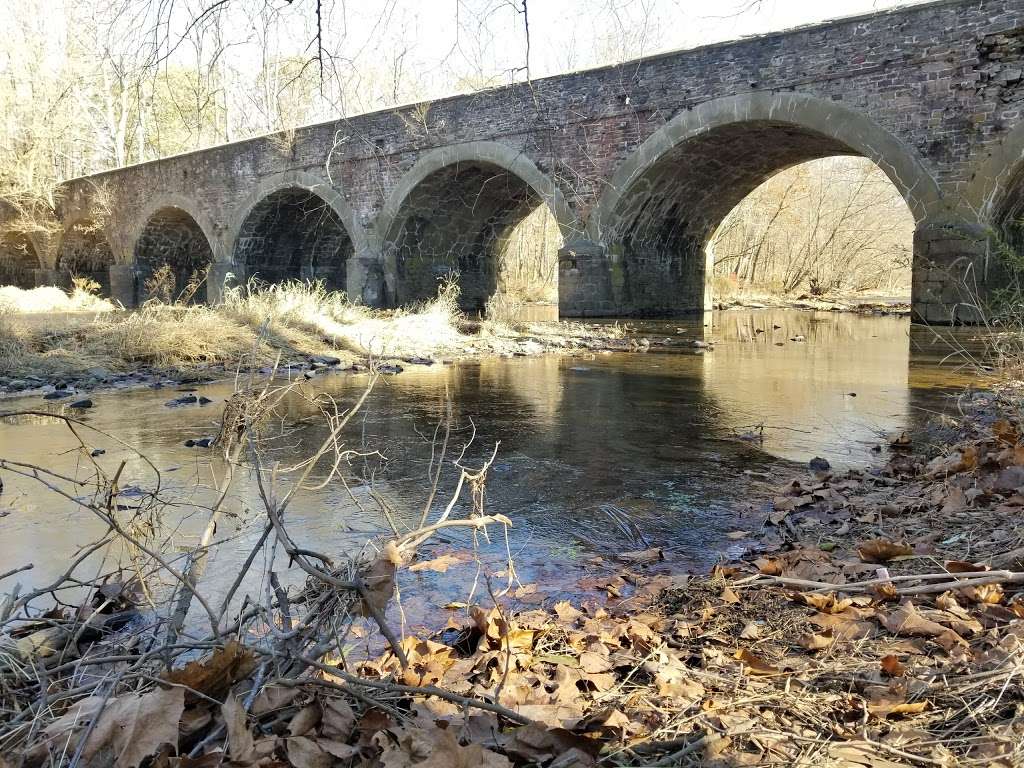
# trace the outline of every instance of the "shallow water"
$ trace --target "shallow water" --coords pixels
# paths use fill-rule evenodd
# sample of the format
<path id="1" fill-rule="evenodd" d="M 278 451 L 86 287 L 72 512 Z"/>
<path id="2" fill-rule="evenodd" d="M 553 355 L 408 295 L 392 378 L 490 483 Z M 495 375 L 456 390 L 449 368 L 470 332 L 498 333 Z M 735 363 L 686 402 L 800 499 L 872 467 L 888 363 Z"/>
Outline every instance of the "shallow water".
<path id="1" fill-rule="evenodd" d="M 521 581 L 569 591 L 590 557 L 656 544 L 685 566 L 706 567 L 735 545 L 724 534 L 751 522 L 736 519 L 735 502 L 758 491 L 762 473 L 775 478 L 817 455 L 839 467 L 863 465 L 875 459 L 871 449 L 891 433 L 919 429 L 927 414 L 952 407 L 950 395 L 970 385 L 970 374 L 946 358 L 950 346 L 902 318 L 764 310 L 722 312 L 706 319 L 635 324 L 631 333 L 649 338 L 704 338 L 716 342 L 713 351 L 679 350 L 484 360 L 450 365 L 412 366 L 380 383 L 351 427 L 348 447 L 383 454 L 354 460 L 348 473 L 352 494 L 338 481 L 298 496 L 287 515 L 299 542 L 331 555 L 355 549 L 369 536 L 385 532 L 387 524 L 370 499 L 365 476 L 372 471 L 376 490 L 395 510 L 400 523 L 417 520 L 426 495 L 432 436 L 449 392 L 460 429 L 451 441 L 460 449 L 472 423 L 476 435 L 462 462 L 475 467 L 500 444 L 486 491 L 487 510 L 511 517 L 510 545 Z M 233 391 L 229 382 L 199 388 L 214 404 L 169 408 L 164 403 L 179 394 L 172 388 L 98 393 L 82 421 L 142 451 L 159 471 L 163 498 L 200 501 L 212 498 L 213 479 L 224 470 L 208 450 L 184 447 L 184 440 L 216 433 L 221 401 Z M 69 500 L 47 492 L 35 481 L 5 473 L 0 517 L 0 573 L 30 560 L 36 568 L 13 579 L 37 587 L 64 570 L 76 548 L 103 533 L 102 526 Z M 0 420 L 0 457 L 59 470 L 65 474 L 84 473 L 88 459 L 66 426 L 46 417 L 22 416 Z M 256 485 L 250 475 L 241 476 L 228 503 L 232 514 L 216 533 L 224 543 L 214 551 L 202 586 L 210 595 L 222 594 L 262 529 Z M 289 430 L 270 456 L 287 464 L 308 455 L 325 434 L 310 404 L 295 397 L 283 423 Z M 158 476 L 124 446 L 98 432 L 80 431 L 86 447 L 106 449 L 97 460 L 112 474 L 124 459 L 121 485 L 153 490 Z M 450 599 L 464 599 L 465 579 L 451 578 L 429 572 L 403 575 L 404 593 L 443 589 Z M 163 517 L 173 547 L 193 545 L 206 517 L 172 508 Z M 351 403 L 366 384 L 366 375 L 339 373 L 317 378 L 308 385 Z M 62 408 L 35 397 L 4 401 L 3 411 Z M 432 546 L 435 553 L 468 545 L 468 536 L 455 533 Z M 628 537 L 612 520 L 628 516 L 645 539 Z M 272 566 L 293 582 L 302 580 L 279 553 Z M 505 547 L 500 537 L 484 549 L 499 558 Z M 451 461 L 451 454 L 441 500 L 455 477 Z M 109 565 L 94 557 L 89 566 L 99 570 Z"/>

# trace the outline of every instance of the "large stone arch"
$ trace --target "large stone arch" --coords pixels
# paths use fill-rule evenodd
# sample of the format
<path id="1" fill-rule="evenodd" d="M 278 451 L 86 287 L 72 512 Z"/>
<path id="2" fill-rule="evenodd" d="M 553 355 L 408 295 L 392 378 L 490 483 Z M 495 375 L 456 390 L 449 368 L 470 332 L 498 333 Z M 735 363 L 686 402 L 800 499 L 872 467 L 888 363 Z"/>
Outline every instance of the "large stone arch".
<path id="1" fill-rule="evenodd" d="M 705 309 L 710 305 L 707 244 L 723 217 L 751 191 L 775 173 L 802 162 L 832 155 L 866 156 L 879 166 L 902 194 L 918 225 L 942 214 L 943 200 L 938 185 L 915 152 L 871 119 L 839 103 L 794 93 L 752 93 L 713 100 L 681 113 L 657 130 L 615 170 L 587 221 L 588 238 L 608 251 L 606 290 L 614 313 L 664 314 Z"/>
<path id="2" fill-rule="evenodd" d="M 323 179 L 303 171 L 288 171 L 264 178 L 237 208 L 227 231 L 226 246 L 220 265 L 233 270 L 238 277 L 244 279 L 255 272 L 247 267 L 248 256 L 258 245 L 255 240 L 265 237 L 267 233 L 254 230 L 255 220 L 262 215 L 261 210 L 273 205 L 273 201 L 278 200 L 297 206 L 311 205 L 323 208 L 324 219 L 330 219 L 332 230 L 343 234 L 348 243 L 345 249 L 345 262 L 342 266 L 343 274 L 339 276 L 336 285 L 328 280 L 329 288 L 353 288 L 344 276 L 353 274 L 352 264 L 358 256 L 368 253 L 369 248 L 365 231 L 357 222 L 353 210 L 342 194 Z M 321 277 L 313 267 L 306 265 L 307 269 L 293 277 Z M 273 281 L 285 273 L 275 270 Z"/>
<path id="3" fill-rule="evenodd" d="M 203 270 L 208 270 L 217 261 L 220 248 L 213 222 L 191 199 L 176 194 L 165 194 L 149 202 L 136 221 L 129 235 L 130 251 L 132 257 L 135 298 L 137 304 L 147 298 L 150 291 L 147 283 L 161 266 L 169 266 L 175 283 L 169 287 L 171 299 L 181 297 L 187 285 Z M 208 296 L 208 285 L 204 282 L 195 292 L 191 300 L 204 302 Z"/>
<path id="4" fill-rule="evenodd" d="M 562 242 L 568 242 L 582 236 L 581 223 L 556 182 L 539 168 L 523 151 L 495 141 L 476 141 L 435 148 L 423 154 L 399 180 L 376 219 L 375 234 L 377 247 L 384 256 L 384 268 L 388 299 L 395 304 L 428 297 L 431 291 L 422 285 L 418 293 L 403 286 L 402 252 L 411 228 L 419 230 L 437 223 L 430 219 L 436 214 L 449 215 L 443 211 L 445 201 L 436 201 L 436 211 L 417 210 L 416 198 L 433 182 L 444 188 L 465 184 L 468 191 L 477 182 L 480 194 L 475 200 L 483 201 L 483 186 L 496 179 L 506 185 L 507 199 L 502 202 L 500 189 L 486 202 L 481 202 L 481 211 L 461 222 L 449 221 L 450 235 L 458 227 L 465 229 L 455 238 L 463 240 L 467 251 L 491 248 L 502 236 L 496 233 L 541 205 L 546 206 L 555 222 Z M 487 280 L 497 280 L 493 274 L 488 278 L 466 280 L 462 287 L 466 308 L 480 308 L 480 302 L 497 284 L 486 285 Z M 489 228 L 487 246 L 480 231 L 472 232 L 473 228 Z M 463 257 L 458 256 L 459 268 L 465 280 Z M 494 175 L 482 181 L 472 178 L 489 173 Z M 478 263 L 474 267 L 481 273 L 486 270 Z M 478 260 L 483 258 L 478 254 L 472 258 Z M 444 238 L 435 232 L 435 239 Z"/>
<path id="5" fill-rule="evenodd" d="M 352 208 L 342 193 L 322 178 L 307 172 L 293 170 L 275 174 L 263 178 L 257 186 L 236 208 L 228 228 L 223 260 L 230 261 L 233 257 L 236 241 L 243 224 L 256 206 L 267 197 L 274 193 L 291 188 L 299 188 L 317 196 L 326 202 L 342 222 L 353 242 L 356 253 L 366 252 L 369 248 L 365 231 L 358 223 Z"/>

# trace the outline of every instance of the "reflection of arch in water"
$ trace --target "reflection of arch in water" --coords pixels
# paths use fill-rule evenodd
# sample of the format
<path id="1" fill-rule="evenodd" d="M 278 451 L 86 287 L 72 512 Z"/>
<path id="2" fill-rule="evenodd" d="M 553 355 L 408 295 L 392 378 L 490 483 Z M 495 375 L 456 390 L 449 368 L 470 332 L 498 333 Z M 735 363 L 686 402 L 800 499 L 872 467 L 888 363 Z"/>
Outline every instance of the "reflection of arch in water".
<path id="1" fill-rule="evenodd" d="M 637 314 L 665 314 L 709 308 L 710 302 L 707 245 L 724 217 L 747 195 L 775 173 L 802 162 L 837 155 L 861 155 L 874 161 L 898 188 L 918 222 L 939 209 L 941 197 L 937 185 L 914 152 L 869 119 L 841 105 L 807 96 L 763 93 L 731 97 L 708 102 L 681 114 L 658 130 L 618 168 L 588 221 L 588 233 L 592 240 L 608 244 L 612 259 L 612 286 L 617 304 L 625 311 Z"/>
<path id="2" fill-rule="evenodd" d="M 65 230 L 59 246 L 56 267 L 61 284 L 65 287 L 70 287 L 74 278 L 82 278 L 92 280 L 100 286 L 99 295 L 110 297 L 110 269 L 115 260 L 111 247 L 104 234 L 101 226 L 89 219 L 79 219 L 69 224 Z"/>

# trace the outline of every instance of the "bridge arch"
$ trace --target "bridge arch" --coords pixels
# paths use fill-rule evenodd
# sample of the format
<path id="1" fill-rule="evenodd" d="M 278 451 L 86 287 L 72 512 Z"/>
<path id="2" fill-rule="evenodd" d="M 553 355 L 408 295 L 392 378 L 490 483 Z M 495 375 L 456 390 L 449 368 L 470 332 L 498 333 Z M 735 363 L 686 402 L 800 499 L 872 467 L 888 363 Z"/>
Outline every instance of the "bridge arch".
<path id="1" fill-rule="evenodd" d="M 43 268 L 43 253 L 38 243 L 30 233 L 14 232 L 0 233 L 0 286 L 11 285 L 24 289 L 34 288 L 36 279 L 35 271 Z"/>
<path id="2" fill-rule="evenodd" d="M 968 222 L 975 222 L 996 232 L 1018 253 L 1024 253 L 1024 124 L 1020 124 L 1001 138 L 982 158 L 975 162 L 971 176 L 964 190 L 956 199 L 960 202 L 962 215 Z"/>
<path id="3" fill-rule="evenodd" d="M 652 134 L 613 174 L 587 222 L 587 237 L 609 249 L 612 300 L 619 312 L 661 314 L 710 308 L 708 244 L 722 220 L 748 193 L 779 171 L 810 160 L 839 155 L 863 156 L 873 161 L 898 188 L 918 224 L 942 212 L 943 199 L 939 187 L 914 151 L 867 117 L 839 103 L 794 93 L 751 93 L 709 101 L 676 116 Z"/>
<path id="4" fill-rule="evenodd" d="M 367 251 L 366 233 L 357 223 L 351 207 L 342 195 L 323 179 L 304 172 L 290 171 L 265 178 L 238 208 L 228 230 L 230 244 L 224 259 L 232 264 L 247 277 L 254 277 L 269 283 L 277 283 L 292 279 L 323 280 L 329 290 L 345 290 L 349 263 L 356 254 Z"/>
<path id="5" fill-rule="evenodd" d="M 162 196 L 150 202 L 140 216 L 130 238 L 135 274 L 135 300 L 137 304 L 149 298 L 177 299 L 186 298 L 191 301 L 205 302 L 208 297 L 206 275 L 215 259 L 215 230 L 212 223 L 191 200 L 183 196 L 171 194 Z M 157 274 L 164 266 L 169 269 L 163 280 L 157 280 Z"/>
<path id="6" fill-rule="evenodd" d="M 66 223 L 56 251 L 55 269 L 58 274 L 58 280 L 61 287 L 70 288 L 75 278 L 87 278 L 99 285 L 99 294 L 108 298 L 111 294 L 110 269 L 117 263 L 112 246 L 107 236 L 103 223 L 94 218 L 84 216 L 70 220 Z"/>
<path id="7" fill-rule="evenodd" d="M 582 235 L 582 225 L 555 181 L 541 169 L 522 151 L 494 141 L 477 141 L 436 148 L 426 153 L 401 177 L 377 218 L 376 230 L 385 259 L 385 277 L 389 302 L 399 305 L 435 296 L 439 280 L 447 275 L 458 275 L 463 308 L 478 311 L 500 285 L 522 292 L 524 279 L 536 283 L 525 290 L 536 292 L 535 298 L 557 301 L 557 252 L 563 243 Z M 537 210 L 548 210 L 558 232 L 550 242 L 541 236 L 537 242 L 525 245 L 510 243 L 514 228 Z M 538 272 L 538 278 L 524 278 L 525 261 L 511 256 L 501 265 L 499 254 L 523 253 L 526 246 L 534 251 L 530 270 Z"/>

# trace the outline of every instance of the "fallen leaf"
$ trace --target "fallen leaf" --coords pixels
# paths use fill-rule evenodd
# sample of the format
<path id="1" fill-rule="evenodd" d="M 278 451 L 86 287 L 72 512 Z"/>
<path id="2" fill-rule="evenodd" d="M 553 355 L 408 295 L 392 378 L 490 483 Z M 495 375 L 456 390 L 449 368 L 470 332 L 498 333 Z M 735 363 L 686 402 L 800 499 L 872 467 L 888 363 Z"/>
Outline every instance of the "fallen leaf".
<path id="1" fill-rule="evenodd" d="M 807 650 L 814 651 L 827 649 L 837 640 L 833 634 L 821 634 L 810 632 L 802 634 L 798 639 L 798 644 Z"/>
<path id="2" fill-rule="evenodd" d="M 871 714 L 880 716 L 885 718 L 893 715 L 910 714 L 916 714 L 925 710 L 928 705 L 928 701 L 922 701 L 911 703 L 904 701 L 895 701 L 884 698 L 878 701 L 868 703 L 868 710 Z"/>
<path id="3" fill-rule="evenodd" d="M 798 593 L 799 599 L 807 605 L 811 606 L 824 613 L 835 614 L 841 613 L 853 604 L 852 599 L 848 598 L 841 599 L 833 592 L 827 593 Z"/>
<path id="4" fill-rule="evenodd" d="M 575 734 L 563 728 L 546 728 L 539 724 L 533 724 L 518 728 L 502 737 L 501 748 L 510 756 L 534 763 L 545 763 L 555 757 L 568 754 L 574 751 L 591 759 L 588 763 L 581 762 L 580 765 L 594 765 L 593 759 L 599 752 L 602 745 L 598 740 Z"/>
<path id="5" fill-rule="evenodd" d="M 575 621 L 584 614 L 567 601 L 563 600 L 555 603 L 552 608 L 555 613 L 562 622 L 570 623 Z"/>
<path id="6" fill-rule="evenodd" d="M 254 654 L 235 640 L 230 640 L 224 647 L 216 650 L 209 656 L 189 663 L 182 668 L 165 673 L 163 677 L 166 681 L 186 687 L 186 704 L 190 705 L 203 698 L 202 694 L 207 697 L 222 700 L 232 685 L 247 676 L 255 669 L 256 663 Z"/>
<path id="7" fill-rule="evenodd" d="M 259 716 L 282 709 L 290 705 L 300 693 L 298 688 L 279 685 L 270 685 L 264 687 L 254 699 L 251 711 L 255 716 Z"/>
<path id="8" fill-rule="evenodd" d="M 180 720 L 184 710 L 185 692 L 182 687 L 158 688 L 145 694 L 120 696 L 110 701 L 98 715 L 82 749 L 82 757 L 87 762 L 102 749 L 110 747 L 116 768 L 135 768 L 165 745 L 177 746 Z"/>
<path id="9" fill-rule="evenodd" d="M 253 735 L 248 725 L 246 712 L 241 702 L 232 694 L 229 694 L 221 708 L 221 712 L 224 719 L 227 732 L 227 740 L 228 752 L 234 762 L 244 763 L 253 757 L 255 744 Z"/>
<path id="10" fill-rule="evenodd" d="M 286 751 L 289 763 L 295 768 L 330 768 L 334 763 L 334 757 L 322 748 L 315 740 L 305 737 L 292 737 L 285 740 L 286 744 Z"/>
<path id="11" fill-rule="evenodd" d="M 883 672 L 890 677 L 903 677 L 906 671 L 904 666 L 895 655 L 891 654 L 881 658 L 880 665 Z"/>
<path id="12" fill-rule="evenodd" d="M 1009 445 L 1013 445 L 1019 441 L 1020 437 L 1019 431 L 1007 419 L 1000 419 L 993 423 L 992 428 L 993 435 L 996 439 Z"/>
<path id="13" fill-rule="evenodd" d="M 900 636 L 918 636 L 943 638 L 956 644 L 966 646 L 967 642 L 951 629 L 924 617 L 916 610 L 912 602 L 907 601 L 895 612 L 881 619 L 883 626 L 890 631 Z"/>
<path id="14" fill-rule="evenodd" d="M 958 592 L 972 602 L 978 604 L 984 604 L 993 605 L 1001 603 L 1004 598 L 1004 594 L 1002 586 L 997 583 L 995 583 L 964 587 Z"/>
<path id="15" fill-rule="evenodd" d="M 366 593 L 361 603 L 361 611 L 363 616 L 371 616 L 375 612 L 383 615 L 394 593 L 395 583 L 396 564 L 388 556 L 382 556 L 375 560 L 362 576 L 366 589 Z"/>
<path id="16" fill-rule="evenodd" d="M 638 551 L 625 552 L 614 555 L 615 559 L 624 563 L 638 565 L 643 565 L 652 564 L 660 561 L 664 559 L 663 550 L 657 547 L 647 549 Z"/>
<path id="17" fill-rule="evenodd" d="M 769 664 L 765 661 L 748 650 L 744 648 L 736 651 L 734 658 L 742 662 L 751 673 L 766 675 L 779 673 L 779 669 Z"/>
<path id="18" fill-rule="evenodd" d="M 322 714 L 320 731 L 323 736 L 345 742 L 352 734 L 355 728 L 356 717 L 348 702 L 340 698 L 325 698 L 320 701 Z"/>
<path id="19" fill-rule="evenodd" d="M 944 563 L 944 569 L 950 573 L 963 573 L 987 571 L 991 570 L 989 565 L 973 563 L 969 561 L 949 560 Z"/>
<path id="20" fill-rule="evenodd" d="M 862 543 L 857 546 L 858 555 L 864 562 L 873 563 L 885 563 L 899 557 L 913 556 L 913 549 L 905 544 L 899 544 L 886 539 L 874 539 Z"/>
<path id="21" fill-rule="evenodd" d="M 293 715 L 288 727 L 288 733 L 292 736 L 298 737 L 306 735 L 319 724 L 321 717 L 321 711 L 319 705 L 315 704 L 310 704 L 301 709 Z"/>

